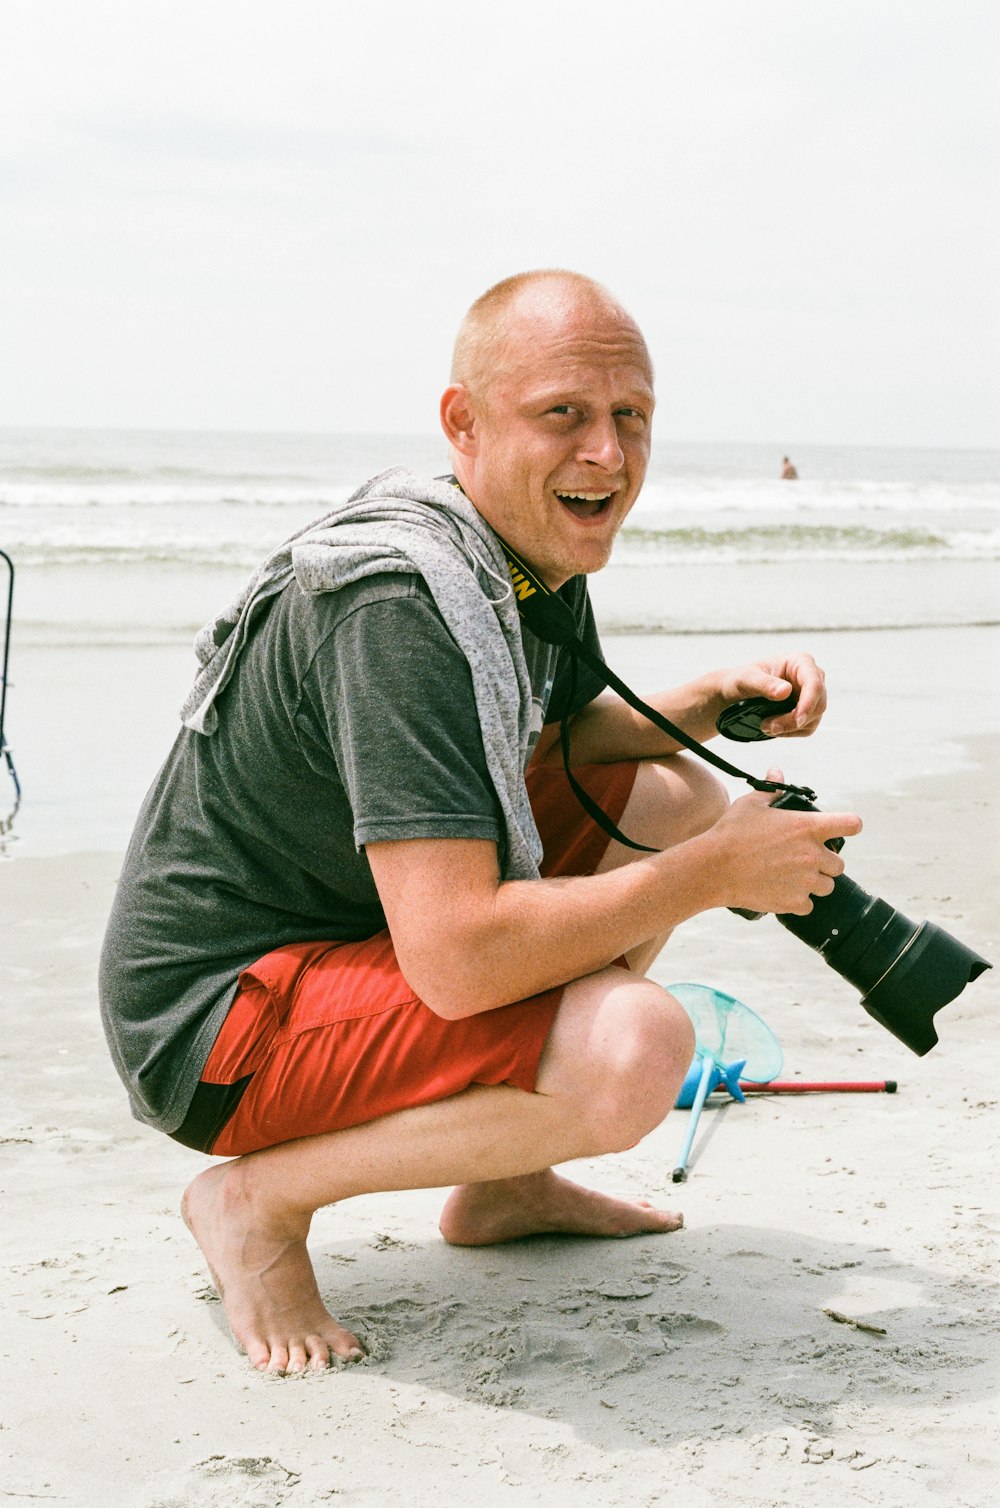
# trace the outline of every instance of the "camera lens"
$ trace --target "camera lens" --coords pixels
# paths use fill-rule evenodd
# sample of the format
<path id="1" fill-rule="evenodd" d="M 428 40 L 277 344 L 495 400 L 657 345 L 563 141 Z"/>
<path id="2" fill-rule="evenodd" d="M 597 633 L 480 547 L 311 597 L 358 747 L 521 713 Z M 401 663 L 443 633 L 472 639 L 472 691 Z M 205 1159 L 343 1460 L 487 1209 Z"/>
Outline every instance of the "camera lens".
<path id="1" fill-rule="evenodd" d="M 930 922 L 914 923 L 887 902 L 868 893 L 843 873 L 828 896 L 815 898 L 809 915 L 782 914 L 777 919 L 787 930 L 818 952 L 827 963 L 861 993 L 863 1009 L 919 1056 L 925 1054 L 939 1041 L 933 1023 L 934 1014 L 992 965 L 941 928 Z M 773 806 L 814 812 L 819 809 L 801 797 L 785 794 Z M 834 840 L 827 846 L 842 846 L 842 840 Z"/>

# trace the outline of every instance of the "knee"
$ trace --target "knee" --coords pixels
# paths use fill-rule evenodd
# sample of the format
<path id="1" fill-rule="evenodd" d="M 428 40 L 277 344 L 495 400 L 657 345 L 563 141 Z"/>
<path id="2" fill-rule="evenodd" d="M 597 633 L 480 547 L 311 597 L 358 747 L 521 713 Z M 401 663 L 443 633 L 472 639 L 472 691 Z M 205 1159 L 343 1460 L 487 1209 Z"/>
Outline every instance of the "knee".
<path id="1" fill-rule="evenodd" d="M 658 1126 L 673 1107 L 694 1052 L 694 1032 L 688 1015 L 674 997 L 651 981 L 637 979 L 622 1004 L 602 1051 L 597 1080 L 587 1115 L 600 1152 L 625 1151 Z"/>
<path id="2" fill-rule="evenodd" d="M 709 768 L 699 759 L 685 755 L 675 757 L 675 762 L 679 767 L 678 776 L 683 794 L 682 816 L 686 819 L 686 836 L 692 837 L 709 829 L 723 816 L 729 805 L 729 796 L 723 784 Z"/>
<path id="3" fill-rule="evenodd" d="M 645 834 L 645 840 L 660 848 L 670 847 L 702 833 L 714 825 L 729 807 L 729 797 L 720 780 L 697 758 L 680 754 L 640 764 L 635 791 L 637 819 Z M 631 807 L 625 817 L 632 819 Z"/>

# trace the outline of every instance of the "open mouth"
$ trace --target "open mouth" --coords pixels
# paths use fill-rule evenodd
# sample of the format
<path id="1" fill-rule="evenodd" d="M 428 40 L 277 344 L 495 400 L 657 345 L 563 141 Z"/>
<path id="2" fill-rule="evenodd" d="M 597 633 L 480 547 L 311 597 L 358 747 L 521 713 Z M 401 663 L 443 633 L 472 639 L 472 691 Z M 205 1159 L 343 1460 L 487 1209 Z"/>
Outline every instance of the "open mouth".
<path id="1" fill-rule="evenodd" d="M 614 490 L 602 492 L 590 491 L 556 491 L 556 496 L 563 505 L 578 518 L 591 518 L 599 516 L 606 510 L 614 496 Z"/>

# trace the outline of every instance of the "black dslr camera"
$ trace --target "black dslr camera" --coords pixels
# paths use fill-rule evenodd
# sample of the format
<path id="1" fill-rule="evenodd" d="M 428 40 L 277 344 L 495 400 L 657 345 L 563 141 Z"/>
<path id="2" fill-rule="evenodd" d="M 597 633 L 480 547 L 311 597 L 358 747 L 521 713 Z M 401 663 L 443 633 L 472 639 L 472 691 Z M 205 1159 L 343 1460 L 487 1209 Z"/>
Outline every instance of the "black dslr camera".
<path id="1" fill-rule="evenodd" d="M 992 965 L 930 921 L 915 924 L 884 901 L 865 892 L 845 875 L 840 875 L 830 896 L 816 898 L 808 916 L 778 915 L 778 921 L 814 949 L 862 994 L 862 1005 L 869 1014 L 919 1056 L 927 1053 L 937 1042 L 933 1015 Z M 679 744 L 725 773 L 747 781 L 754 789 L 783 792 L 772 805 L 815 812 L 812 789 L 756 779 L 710 750 L 637 696 L 578 635 L 575 617 L 567 602 L 545 585 L 516 551 L 502 540 L 518 612 L 534 635 L 544 642 L 565 646 L 571 656 L 573 681 L 579 661 L 632 707 Z M 761 721 L 789 712 L 798 700 L 795 693 L 780 702 L 763 697 L 742 699 L 725 708 L 716 722 L 719 733 L 743 743 L 768 738 Z M 627 847 L 646 852 L 656 851 L 626 836 L 574 777 L 570 750 L 570 716 L 566 712 L 561 721 L 560 735 L 566 779 L 583 807 L 602 830 Z M 739 914 L 752 919 L 762 914 L 732 907 Z M 828 846 L 839 851 L 844 839 L 832 839 Z"/>
<path id="2" fill-rule="evenodd" d="M 861 1004 L 870 1015 L 918 1055 L 924 1055 L 939 1041 L 933 1023 L 934 1014 L 992 965 L 940 927 L 927 921 L 916 924 L 885 901 L 866 892 L 844 873 L 836 878 L 831 894 L 815 898 L 809 915 L 778 914 L 777 921 L 817 952 L 837 972 L 862 994 Z M 782 715 L 794 705 L 794 697 L 778 703 L 765 698 L 750 698 L 726 708 L 717 723 L 720 732 L 744 742 L 768 737 L 760 730 L 761 719 Z M 818 808 L 804 797 L 786 792 L 771 803 L 775 808 L 817 812 Z M 826 845 L 839 852 L 845 839 L 835 837 Z M 732 907 L 750 920 L 763 914 Z"/>

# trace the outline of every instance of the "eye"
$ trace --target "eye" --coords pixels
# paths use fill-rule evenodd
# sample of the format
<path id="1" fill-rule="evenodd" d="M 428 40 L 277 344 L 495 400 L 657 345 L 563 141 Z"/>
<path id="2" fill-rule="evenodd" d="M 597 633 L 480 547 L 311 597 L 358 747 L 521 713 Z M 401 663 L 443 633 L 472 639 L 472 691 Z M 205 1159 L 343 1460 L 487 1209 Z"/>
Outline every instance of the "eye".
<path id="1" fill-rule="evenodd" d="M 628 419 L 634 419 L 645 423 L 645 415 L 640 409 L 629 406 L 625 406 L 615 410 L 616 416 L 620 416 Z"/>
<path id="2" fill-rule="evenodd" d="M 569 415 L 572 411 L 572 406 L 567 403 L 554 405 L 547 412 L 560 416 L 564 416 Z"/>

